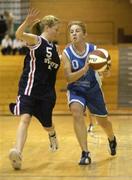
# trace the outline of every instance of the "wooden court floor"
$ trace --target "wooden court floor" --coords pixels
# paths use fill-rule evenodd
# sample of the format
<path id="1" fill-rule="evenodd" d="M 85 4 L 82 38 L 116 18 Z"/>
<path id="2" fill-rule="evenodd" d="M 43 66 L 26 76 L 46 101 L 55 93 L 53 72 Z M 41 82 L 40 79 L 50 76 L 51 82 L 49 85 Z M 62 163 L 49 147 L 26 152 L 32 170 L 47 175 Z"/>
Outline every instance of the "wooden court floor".
<path id="1" fill-rule="evenodd" d="M 14 171 L 12 168 L 8 159 L 8 153 L 9 149 L 13 146 L 15 140 L 16 130 L 19 120 L 19 118 L 11 116 L 0 116 L 0 180 L 76 180 L 74 179 L 81 180 L 132 180 L 132 116 L 110 116 L 117 138 L 118 142 L 118 149 L 116 157 L 111 157 L 108 152 L 107 139 L 101 128 L 95 123 L 94 133 L 88 136 L 89 145 L 89 149 L 91 152 L 92 160 L 92 164 L 88 166 L 79 166 L 78 161 L 80 157 L 80 149 L 74 134 L 72 123 L 72 116 L 55 116 L 53 117 L 58 135 L 59 145 L 59 150 L 53 153 L 49 151 L 48 147 L 49 143 L 47 134 L 40 125 L 37 120 L 33 118 L 29 129 L 27 142 L 23 154 L 23 163 L 21 171 Z"/>

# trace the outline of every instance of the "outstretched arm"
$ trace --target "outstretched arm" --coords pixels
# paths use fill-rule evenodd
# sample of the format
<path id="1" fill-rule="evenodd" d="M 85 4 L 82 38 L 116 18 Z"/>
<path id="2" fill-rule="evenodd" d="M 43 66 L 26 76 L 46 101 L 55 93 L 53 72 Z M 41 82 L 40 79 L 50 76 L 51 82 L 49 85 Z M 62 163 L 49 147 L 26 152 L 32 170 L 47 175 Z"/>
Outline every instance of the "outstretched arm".
<path id="1" fill-rule="evenodd" d="M 19 27 L 16 32 L 16 38 L 24 41 L 27 42 L 28 45 L 33 45 L 37 44 L 38 40 L 36 35 L 30 33 L 26 33 L 25 31 L 27 27 L 32 26 L 34 23 L 39 21 L 38 17 L 39 13 L 39 11 L 35 9 L 31 9 L 30 11 L 29 9 L 29 12 L 25 20 Z"/>

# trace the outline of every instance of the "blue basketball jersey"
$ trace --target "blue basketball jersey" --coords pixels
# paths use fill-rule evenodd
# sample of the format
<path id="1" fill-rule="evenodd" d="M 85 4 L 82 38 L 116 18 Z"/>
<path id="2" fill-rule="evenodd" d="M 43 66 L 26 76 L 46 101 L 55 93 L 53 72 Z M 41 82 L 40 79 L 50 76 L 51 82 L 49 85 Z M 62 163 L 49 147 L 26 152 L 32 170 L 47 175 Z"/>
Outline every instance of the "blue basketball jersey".
<path id="1" fill-rule="evenodd" d="M 84 94 L 84 95 L 91 91 L 91 88 L 93 92 L 95 90 L 93 89 L 99 88 L 99 85 L 96 76 L 96 72 L 91 68 L 90 67 L 86 74 L 81 77 L 81 78 L 76 81 L 72 83 L 68 84 L 68 90 L 70 90 L 78 92 Z M 96 47 L 95 45 L 86 43 L 86 49 L 84 54 L 82 55 L 78 55 L 75 51 L 71 43 L 68 47 L 64 49 L 64 52 L 70 61 L 71 65 L 72 71 L 73 72 L 77 71 L 84 67 L 86 61 L 89 53 L 96 49 Z"/>

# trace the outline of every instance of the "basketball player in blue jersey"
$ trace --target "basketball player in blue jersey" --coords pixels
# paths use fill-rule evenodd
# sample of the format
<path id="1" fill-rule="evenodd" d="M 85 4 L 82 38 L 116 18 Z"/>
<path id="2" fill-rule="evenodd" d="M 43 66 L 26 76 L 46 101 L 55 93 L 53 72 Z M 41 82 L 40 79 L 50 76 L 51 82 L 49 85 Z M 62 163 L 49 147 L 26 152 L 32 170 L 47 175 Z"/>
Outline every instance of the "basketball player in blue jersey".
<path id="1" fill-rule="evenodd" d="M 54 126 L 52 122 L 52 112 L 56 101 L 56 97 L 55 86 L 57 72 L 60 65 L 60 59 L 56 47 L 52 41 L 56 40 L 59 28 L 60 21 L 56 17 L 51 15 L 45 16 L 42 20 L 38 20 L 39 11 L 35 9 L 31 9 L 25 20 L 16 31 L 16 38 L 17 38 L 26 42 L 29 48 L 29 52 L 27 54 L 25 58 L 23 70 L 19 83 L 18 97 L 16 103 L 11 103 L 9 107 L 11 112 L 15 115 L 20 115 L 21 119 L 18 127 L 16 143 L 14 148 L 10 150 L 9 154 L 9 158 L 14 169 L 21 170 L 22 157 L 22 153 L 27 136 L 28 129 L 32 116 L 35 116 L 39 121 L 48 133 L 50 142 L 50 148 L 54 151 L 58 149 L 58 145 Z M 34 34 L 25 32 L 28 26 L 30 26 L 33 32 L 41 34 L 40 36 Z"/>
<path id="2" fill-rule="evenodd" d="M 62 56 L 64 63 L 64 67 L 65 75 L 67 79 L 68 83 L 67 91 L 68 97 L 68 101 L 71 112 L 73 117 L 74 123 L 74 128 L 76 136 L 82 151 L 81 157 L 79 165 L 86 165 L 91 163 L 91 159 L 87 144 L 87 128 L 85 124 L 84 117 L 84 112 L 87 106 L 91 114 L 95 115 L 98 123 L 104 130 L 108 137 L 110 152 L 111 156 L 116 154 L 116 145 L 117 147 L 116 139 L 113 132 L 112 125 L 110 121 L 108 121 L 107 115 L 108 115 L 103 96 L 98 80 L 98 75 L 93 69 L 89 67 L 87 60 L 88 54 L 93 51 L 96 47 L 95 45 L 91 44 L 85 42 L 86 33 L 86 29 L 85 24 L 79 21 L 74 21 L 69 24 L 69 30 L 71 42 L 69 46 L 64 49 Z"/>

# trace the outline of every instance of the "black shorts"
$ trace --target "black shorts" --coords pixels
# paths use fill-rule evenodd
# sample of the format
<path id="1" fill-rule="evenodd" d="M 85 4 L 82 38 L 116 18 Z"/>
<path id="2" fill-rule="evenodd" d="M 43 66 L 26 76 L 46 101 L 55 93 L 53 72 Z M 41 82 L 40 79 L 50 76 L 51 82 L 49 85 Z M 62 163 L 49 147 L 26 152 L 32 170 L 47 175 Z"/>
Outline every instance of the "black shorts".
<path id="1" fill-rule="evenodd" d="M 29 96 L 23 95 L 17 97 L 16 103 L 11 103 L 9 106 L 11 112 L 15 115 L 29 114 L 32 116 L 32 115 L 36 117 L 44 127 L 51 127 L 52 125 L 52 112 L 55 104 L 56 98 L 51 96 L 42 100 L 37 99 Z"/>

